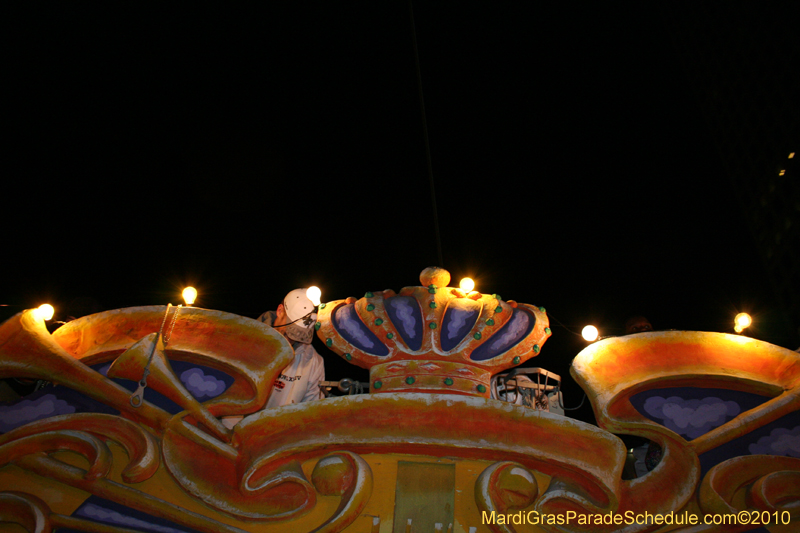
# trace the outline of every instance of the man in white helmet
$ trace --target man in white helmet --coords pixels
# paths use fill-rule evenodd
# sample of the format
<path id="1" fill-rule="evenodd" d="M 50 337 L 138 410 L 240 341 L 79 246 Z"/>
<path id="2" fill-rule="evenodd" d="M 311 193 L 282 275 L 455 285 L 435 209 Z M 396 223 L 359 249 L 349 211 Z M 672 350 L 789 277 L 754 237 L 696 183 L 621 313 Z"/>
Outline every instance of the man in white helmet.
<path id="1" fill-rule="evenodd" d="M 267 408 L 276 407 L 319 399 L 323 397 L 318 383 L 325 380 L 324 363 L 322 358 L 311 345 L 317 315 L 314 304 L 306 295 L 307 289 L 296 289 L 288 293 L 276 310 L 263 313 L 258 320 L 271 326 L 284 335 L 290 343 L 295 353 L 294 361 L 283 370 L 275 382 L 272 393 L 266 405 Z"/>
<path id="2" fill-rule="evenodd" d="M 324 361 L 311 345 L 316 319 L 315 305 L 306 295 L 306 289 L 296 289 L 288 293 L 276 311 L 267 311 L 260 316 L 258 320 L 274 328 L 286 337 L 292 346 L 295 356 L 291 364 L 283 369 L 273 385 L 273 389 L 265 408 L 277 407 L 319 399 L 323 397 L 319 383 L 325 380 Z M 231 416 L 221 418 L 226 427 L 231 428 L 241 420 L 243 416 Z"/>

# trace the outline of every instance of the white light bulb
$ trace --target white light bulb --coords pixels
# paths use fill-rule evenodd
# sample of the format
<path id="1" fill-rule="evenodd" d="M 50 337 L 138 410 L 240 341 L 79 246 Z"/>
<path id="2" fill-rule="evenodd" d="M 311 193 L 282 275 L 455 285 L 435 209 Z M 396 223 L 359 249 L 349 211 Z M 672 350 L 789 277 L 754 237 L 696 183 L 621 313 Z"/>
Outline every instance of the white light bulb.
<path id="1" fill-rule="evenodd" d="M 319 306 L 321 301 L 321 290 L 315 286 L 311 286 L 306 290 L 306 295 L 311 301 L 314 306 Z"/>
<path id="2" fill-rule="evenodd" d="M 190 306 L 194 304 L 196 300 L 197 296 L 197 290 L 193 287 L 190 286 L 185 288 L 182 293 L 186 305 Z"/>
<path id="3" fill-rule="evenodd" d="M 466 278 L 461 279 L 459 286 L 461 290 L 465 293 L 469 294 L 470 292 L 474 290 L 475 286 L 475 281 L 468 277 L 464 277 Z"/>
<path id="4" fill-rule="evenodd" d="M 734 319 L 735 329 L 739 334 L 743 330 L 748 327 L 752 324 L 752 319 L 750 315 L 746 313 L 738 313 Z"/>
<path id="5" fill-rule="evenodd" d="M 54 314 L 54 308 L 49 304 L 43 304 L 37 308 L 34 312 L 37 317 L 43 320 L 47 321 L 53 318 Z"/>

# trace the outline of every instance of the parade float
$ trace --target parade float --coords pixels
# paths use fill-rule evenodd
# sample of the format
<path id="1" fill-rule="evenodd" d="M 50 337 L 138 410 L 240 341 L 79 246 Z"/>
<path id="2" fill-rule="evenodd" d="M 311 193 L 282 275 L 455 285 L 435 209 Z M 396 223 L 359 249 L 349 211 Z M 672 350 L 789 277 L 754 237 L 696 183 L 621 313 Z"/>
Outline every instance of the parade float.
<path id="1" fill-rule="evenodd" d="M 0 377 L 45 380 L 54 384 L 0 409 L 0 531 L 173 532 L 416 532 L 797 531 L 800 523 L 800 358 L 797 353 L 737 334 L 672 331 L 643 333 L 599 340 L 574 357 L 571 372 L 592 403 L 598 427 L 547 411 L 547 402 L 514 402 L 491 398 L 498 375 L 507 387 L 514 379 L 507 372 L 536 356 L 551 334 L 546 309 L 450 286 L 450 274 L 432 267 L 421 273 L 419 285 L 320 304 L 315 328 L 320 339 L 338 356 L 370 371 L 367 392 L 263 410 L 278 374 L 294 357 L 284 337 L 262 322 L 228 313 L 193 307 L 156 306 L 119 309 L 79 318 L 50 333 L 37 310 L 24 311 L 0 325 Z M 662 450 L 661 461 L 647 474 L 623 480 L 627 450 L 618 434 L 648 439 Z M 232 430 L 222 425 L 221 416 L 245 416 Z M 553 391 L 531 380 L 537 398 Z"/>

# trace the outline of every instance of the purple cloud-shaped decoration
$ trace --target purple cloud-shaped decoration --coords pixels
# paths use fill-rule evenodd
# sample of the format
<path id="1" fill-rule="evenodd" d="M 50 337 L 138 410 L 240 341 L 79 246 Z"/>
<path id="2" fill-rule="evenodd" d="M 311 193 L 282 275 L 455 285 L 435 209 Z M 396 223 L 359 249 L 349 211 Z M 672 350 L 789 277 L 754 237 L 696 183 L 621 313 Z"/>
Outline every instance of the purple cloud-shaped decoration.
<path id="1" fill-rule="evenodd" d="M 180 378 L 184 385 L 198 400 L 206 397 L 212 398 L 222 394 L 226 388 L 225 382 L 211 375 L 207 375 L 199 368 L 191 368 L 181 373 Z"/>
<path id="2" fill-rule="evenodd" d="M 800 457 L 800 426 L 797 426 L 792 429 L 781 428 L 773 429 L 768 436 L 761 437 L 757 442 L 749 445 L 748 449 L 751 454 L 759 454 L 783 456 L 796 457 Z"/>
<path id="3" fill-rule="evenodd" d="M 662 420 L 664 426 L 690 440 L 696 438 L 721 425 L 738 415 L 741 411 L 740 406 L 734 401 L 725 401 L 715 397 L 708 397 L 701 400 L 695 399 L 686 400 L 676 396 L 665 398 L 658 396 L 653 396 L 646 400 L 644 406 L 646 413 L 655 418 Z"/>
<path id="4" fill-rule="evenodd" d="M 0 406 L 0 432 L 4 433 L 33 421 L 63 414 L 70 414 L 75 412 L 76 408 L 65 401 L 57 398 L 54 394 L 46 394 L 34 400 L 22 400 L 10 406 Z"/>
<path id="5" fill-rule="evenodd" d="M 487 342 L 478 347 L 469 357 L 474 361 L 484 361 L 492 358 L 508 350 L 521 341 L 533 328 L 535 324 L 535 318 L 533 314 L 521 308 L 512 309 L 512 318 Z"/>
<path id="6" fill-rule="evenodd" d="M 92 504 L 88 504 L 81 508 L 76 514 L 95 521 L 109 524 L 113 524 L 125 527 L 162 533 L 185 533 L 185 531 L 148 522 L 139 519 L 124 515 L 118 512 L 111 510 Z"/>
<path id="7" fill-rule="evenodd" d="M 417 333 L 416 329 L 417 325 L 417 321 L 415 316 L 416 304 L 412 298 L 408 297 L 397 297 L 386 300 L 386 306 L 394 308 L 397 319 L 401 323 L 395 325 L 401 326 L 404 332 L 409 338 L 414 339 Z"/>

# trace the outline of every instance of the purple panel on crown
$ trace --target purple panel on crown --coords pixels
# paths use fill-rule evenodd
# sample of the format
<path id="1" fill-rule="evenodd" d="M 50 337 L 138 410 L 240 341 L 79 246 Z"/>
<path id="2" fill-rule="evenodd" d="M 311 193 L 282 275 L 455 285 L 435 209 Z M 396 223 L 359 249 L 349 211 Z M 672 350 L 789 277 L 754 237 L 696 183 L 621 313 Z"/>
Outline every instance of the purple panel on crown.
<path id="1" fill-rule="evenodd" d="M 486 342 L 481 345 L 471 353 L 470 358 L 475 361 L 483 361 L 491 359 L 507 351 L 517 344 L 529 335 L 535 324 L 535 318 L 529 311 L 518 308 L 513 310 L 512 318 L 496 333 Z"/>
<path id="2" fill-rule="evenodd" d="M 408 296 L 395 296 L 385 300 L 385 308 L 389 316 L 392 323 L 395 327 L 403 340 L 410 350 L 417 351 L 421 348 L 423 335 L 423 327 L 422 314 L 416 299 Z"/>
<path id="3" fill-rule="evenodd" d="M 481 304 L 476 301 L 464 298 L 457 298 L 450 301 L 444 315 L 442 323 L 441 346 L 443 351 L 450 351 L 460 343 L 473 327 L 477 321 L 481 310 Z"/>
<path id="4" fill-rule="evenodd" d="M 366 353 L 377 356 L 387 356 L 389 352 L 387 347 L 366 327 L 359 317 L 355 310 L 355 304 L 349 304 L 338 307 L 332 314 L 333 324 L 336 331 L 350 344 Z"/>

